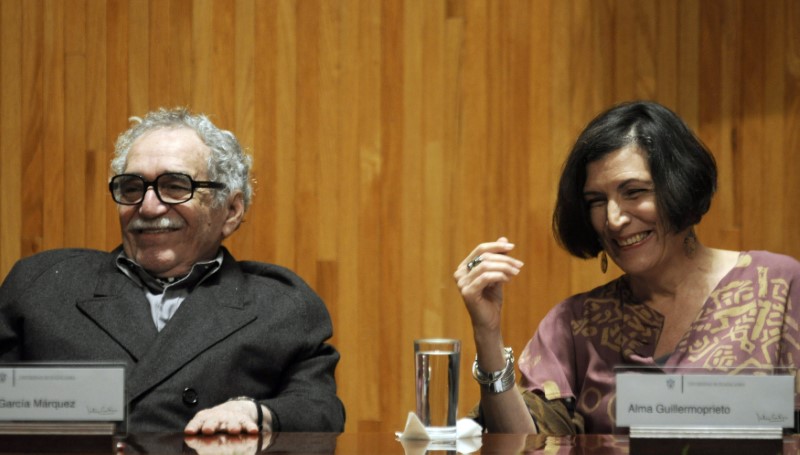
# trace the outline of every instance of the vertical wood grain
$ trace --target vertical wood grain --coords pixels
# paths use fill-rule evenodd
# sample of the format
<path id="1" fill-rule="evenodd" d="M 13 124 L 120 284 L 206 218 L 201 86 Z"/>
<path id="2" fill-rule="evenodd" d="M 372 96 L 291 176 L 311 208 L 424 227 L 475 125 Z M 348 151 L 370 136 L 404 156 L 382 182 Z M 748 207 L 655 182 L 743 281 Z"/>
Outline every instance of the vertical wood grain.
<path id="1" fill-rule="evenodd" d="M 378 297 L 375 312 L 379 335 L 374 339 L 377 349 L 375 361 L 384 382 L 401 385 L 395 394 L 380 394 L 381 407 L 401 409 L 409 392 L 402 387 L 407 375 L 401 366 L 408 364 L 408 348 L 402 348 L 407 340 L 403 338 L 401 329 L 403 308 L 401 304 L 404 285 L 402 280 L 408 254 L 403 247 L 403 200 L 406 192 L 416 191 L 403 183 L 402 166 L 404 160 L 403 135 L 407 118 L 404 111 L 406 63 L 404 27 L 406 20 L 405 2 L 380 2 L 380 8 L 376 17 L 381 23 L 379 35 L 381 62 L 378 78 L 380 106 L 377 127 L 381 142 L 380 148 L 374 152 L 381 165 L 373 183 L 377 191 L 378 199 L 369 202 L 375 205 L 367 217 L 366 227 L 380 227 L 376 230 L 379 241 L 377 253 L 369 259 L 371 266 L 378 269 Z M 409 176 L 413 183 L 418 176 Z M 413 252 L 414 245 L 409 245 L 409 249 Z M 391 351 L 395 355 L 385 355 Z"/>
<path id="2" fill-rule="evenodd" d="M 187 16 L 183 14 L 178 14 L 173 19 L 171 7 L 175 2 L 150 1 L 148 5 L 147 18 L 149 30 L 147 41 L 139 44 L 148 47 L 148 66 L 149 70 L 147 74 L 148 88 L 148 110 L 161 105 L 171 107 L 176 101 L 173 97 L 172 81 L 180 74 L 175 64 L 177 60 L 175 51 L 177 41 L 172 39 L 171 28 L 174 19 L 177 22 L 179 16 Z"/>
<path id="3" fill-rule="evenodd" d="M 147 0 L 129 0 L 127 12 L 128 42 L 127 53 L 128 63 L 127 70 L 128 90 L 125 96 L 128 102 L 127 116 L 143 116 L 149 109 L 158 107 L 150 105 L 150 51 L 151 47 L 150 7 L 151 2 Z M 164 42 L 164 47 L 170 44 Z M 207 74 L 198 71 L 194 73 Z M 127 121 L 125 128 L 130 125 Z"/>
<path id="4" fill-rule="evenodd" d="M 44 34 L 43 49 L 38 50 L 43 56 L 43 72 L 46 76 L 43 81 L 43 138 L 45 154 L 43 174 L 43 182 L 46 186 L 41 188 L 43 195 L 43 208 L 30 207 L 32 211 L 41 210 L 43 219 L 42 246 L 43 250 L 65 247 L 65 193 L 65 151 L 66 105 L 65 82 L 64 15 L 65 3 L 59 0 L 46 0 L 45 5 L 43 30 Z M 26 255 L 34 253 L 30 251 Z"/>
<path id="5" fill-rule="evenodd" d="M 86 13 L 86 40 L 90 45 L 86 46 L 85 105 L 86 118 L 85 139 L 86 169 L 84 178 L 86 182 L 84 200 L 86 204 L 85 220 L 86 226 L 85 245 L 97 249 L 103 249 L 107 243 L 106 236 L 116 237 L 116 231 L 107 232 L 106 225 L 102 221 L 107 219 L 107 211 L 115 209 L 109 202 L 109 196 L 107 188 L 108 165 L 111 155 L 111 148 L 106 136 L 107 125 L 107 64 L 106 59 L 108 54 L 106 38 L 107 34 L 107 4 L 103 2 L 88 2 Z"/>
<path id="6" fill-rule="evenodd" d="M 276 147 L 270 152 L 275 154 L 275 193 L 270 195 L 276 208 L 273 213 L 276 219 L 276 238 L 280 239 L 276 244 L 275 261 L 280 264 L 293 265 L 296 258 L 297 232 L 295 223 L 298 205 L 309 203 L 297 199 L 296 173 L 297 141 L 297 66 L 297 38 L 295 1 L 290 0 L 279 0 L 276 13 L 276 89 Z"/>
<path id="7" fill-rule="evenodd" d="M 22 163 L 21 148 L 21 134 L 22 128 L 20 114 L 22 102 L 21 98 L 22 36 L 22 4 L 12 0 L 1 0 L 0 5 L 0 35 L 3 44 L 0 48 L 0 81 L 2 85 L 0 93 L 0 174 L 3 188 L 0 192 L 0 220 L 2 231 L 0 235 L 0 264 L 3 276 L 21 255 L 22 209 L 20 196 L 23 189 L 21 174 Z"/>
<path id="8" fill-rule="evenodd" d="M 530 46 L 528 50 L 530 62 L 530 89 L 528 94 L 530 109 L 529 126 L 527 130 L 528 140 L 528 150 L 522 151 L 523 155 L 531 155 L 526 164 L 528 175 L 528 182 L 521 182 L 521 196 L 525 202 L 525 223 L 520 229 L 519 238 L 512 239 L 525 254 L 521 258 L 525 263 L 525 281 L 516 284 L 509 291 L 510 302 L 520 310 L 520 320 L 540 320 L 551 305 L 543 300 L 539 290 L 545 287 L 551 287 L 550 293 L 556 295 L 567 295 L 570 283 L 560 277 L 566 276 L 566 261 L 558 261 L 555 256 L 561 251 L 554 243 L 551 228 L 551 215 L 554 205 L 557 177 L 566 149 L 556 149 L 552 132 L 555 122 L 552 103 L 555 74 L 552 63 L 556 52 L 555 22 L 551 20 L 554 6 L 551 1 L 539 0 L 531 4 L 528 12 L 530 19 Z M 532 335 L 534 327 L 527 327 L 522 324 L 513 324 L 511 319 L 507 324 L 510 328 L 511 340 L 524 340 Z M 532 273 L 528 271 L 534 269 L 537 263 L 550 264 L 548 268 L 541 268 L 541 273 Z M 601 83 L 603 93 L 609 87 Z M 609 82 L 612 77 L 605 77 Z"/>
<path id="9" fill-rule="evenodd" d="M 358 282 L 358 318 L 347 322 L 348 331 L 359 331 L 355 341 L 360 354 L 353 370 L 362 372 L 375 371 L 382 378 L 378 381 L 355 381 L 350 386 L 353 391 L 360 390 L 358 403 L 361 413 L 353 420 L 357 428 L 380 429 L 383 418 L 391 418 L 382 411 L 383 398 L 382 389 L 388 384 L 401 388 L 401 384 L 386 376 L 387 370 L 380 360 L 387 355 L 380 341 L 383 337 L 381 311 L 387 304 L 381 293 L 381 264 L 388 264 L 389 268 L 396 266 L 396 257 L 389 257 L 382 249 L 382 230 L 385 226 L 378 217 L 381 209 L 380 175 L 383 167 L 381 152 L 384 138 L 380 135 L 381 93 L 381 68 L 382 60 L 381 33 L 383 27 L 380 2 L 360 0 L 358 4 L 358 31 L 356 54 L 352 56 L 356 65 L 357 94 L 355 107 L 358 113 L 357 138 L 359 173 L 358 243 L 357 247 L 358 263 L 355 278 Z M 348 105 L 353 106 L 352 98 Z M 396 349 L 392 354 L 399 355 Z"/>
<path id="10" fill-rule="evenodd" d="M 253 142 L 250 146 L 253 157 L 252 175 L 254 192 L 253 204 L 245 218 L 245 226 L 258 226 L 258 231 L 252 235 L 253 251 L 258 251 L 263 257 L 276 258 L 278 241 L 276 212 L 277 180 L 276 152 L 277 146 L 278 113 L 276 99 L 277 86 L 276 82 L 278 62 L 277 55 L 278 42 L 277 37 L 277 2 L 261 0 L 255 4 L 254 38 L 254 82 L 252 98 L 254 123 Z"/>
<path id="11" fill-rule="evenodd" d="M 214 38 L 213 21 L 213 0 L 197 0 L 192 5 L 192 25 L 191 94 L 190 106 L 194 109 L 204 111 L 212 106 L 214 82 L 213 75 Z M 210 115 L 214 111 L 209 110 Z"/>
<path id="12" fill-rule="evenodd" d="M 106 140 L 107 154 L 110 162 L 117 136 L 128 127 L 128 117 L 132 114 L 129 101 L 129 91 L 130 83 L 128 79 L 129 69 L 129 16 L 128 11 L 131 6 L 127 0 L 110 0 L 106 6 L 106 46 L 107 52 L 106 61 L 107 93 L 105 98 L 106 104 Z M 121 241 L 120 230 L 116 207 L 112 206 L 107 208 L 105 219 L 106 239 L 105 249 L 109 250 L 117 246 Z M 104 184 L 104 192 L 106 196 L 106 204 L 110 204 L 110 196 Z M 110 174 L 109 165 L 105 164 L 106 173 Z M 102 181 L 107 184 L 110 175 Z"/>
<path id="13" fill-rule="evenodd" d="M 21 125 L 23 125 L 21 150 L 28 151 L 22 154 L 22 180 L 25 187 L 39 188 L 39 191 L 22 191 L 21 196 L 21 207 L 41 207 L 47 183 L 43 179 L 44 153 L 43 134 L 43 65 L 41 49 L 43 48 L 43 2 L 32 2 L 22 15 L 22 63 L 21 68 L 22 80 L 21 95 L 24 101 L 17 115 L 21 115 Z M 42 245 L 43 227 L 42 210 L 23 210 L 22 217 L 21 246 L 23 254 L 30 254 L 41 249 Z"/>
<path id="14" fill-rule="evenodd" d="M 293 82 L 294 87 L 297 124 L 293 130 L 295 147 L 292 156 L 296 193 L 291 201 L 295 206 L 294 219 L 290 221 L 293 226 L 295 238 L 295 255 L 292 261 L 299 273 L 312 283 L 316 282 L 318 250 L 318 235 L 321 230 L 328 228 L 317 223 L 307 223 L 311 219 L 318 220 L 320 211 L 320 175 L 323 171 L 320 167 L 322 154 L 319 134 L 320 126 L 320 100 L 323 96 L 320 92 L 321 69 L 320 64 L 320 7 L 309 2 L 297 2 L 294 6 L 295 17 L 292 24 L 296 31 L 296 78 Z M 335 198 L 331 198 L 331 204 L 335 204 Z"/>
<path id="15" fill-rule="evenodd" d="M 235 67 L 236 61 L 235 36 L 237 29 L 235 21 L 235 0 L 215 0 L 208 11 L 212 16 L 210 31 L 212 47 L 209 51 L 212 55 L 210 71 L 211 75 L 211 104 L 198 106 L 195 108 L 214 113 L 214 120 L 227 129 L 233 128 L 234 124 Z M 209 87 L 194 87 L 199 90 L 208 90 Z"/>
<path id="16" fill-rule="evenodd" d="M 745 3 L 746 9 L 743 16 L 746 21 L 743 34 L 745 42 L 749 42 L 751 33 L 759 37 L 757 41 L 761 48 L 747 48 L 756 55 L 745 52 L 745 58 L 751 58 L 750 62 L 743 62 L 744 66 L 756 69 L 763 82 L 758 84 L 745 83 L 743 105 L 747 106 L 744 119 L 761 118 L 758 150 L 765 151 L 773 150 L 779 153 L 762 153 L 765 163 L 765 175 L 772 176 L 761 193 L 773 193 L 784 187 L 788 194 L 799 194 L 800 187 L 793 182 L 797 180 L 794 175 L 786 172 L 786 163 L 793 160 L 794 153 L 787 141 L 786 116 L 777 114 L 785 111 L 784 99 L 787 82 L 779 69 L 786 67 L 786 53 L 780 50 L 786 49 L 785 21 L 789 19 L 776 8 L 777 2 L 767 2 L 762 4 Z M 762 210 L 766 209 L 765 218 L 772 218 L 772 213 L 783 214 L 774 222 L 763 223 L 763 235 L 756 237 L 764 240 L 762 248 L 777 251 L 785 250 L 785 245 L 792 245 L 792 232 L 800 230 L 788 220 L 797 216 L 796 206 L 789 198 L 772 198 L 764 194 L 766 200 L 762 200 Z M 751 149 L 742 145 L 741 153 L 746 156 Z M 743 192 L 743 186 L 737 185 L 739 192 Z M 742 217 L 742 210 L 738 209 L 737 216 Z M 755 106 L 760 110 L 754 110 L 750 108 Z M 796 80 L 788 82 L 796 84 Z"/>
<path id="17" fill-rule="evenodd" d="M 518 245 L 513 254 L 527 264 L 506 291 L 505 342 L 520 351 L 548 309 L 567 296 L 600 284 L 622 272 L 615 268 L 602 275 L 597 260 L 571 259 L 554 241 L 551 219 L 560 167 L 581 128 L 603 108 L 631 98 L 656 99 L 679 113 L 715 154 L 720 170 L 719 191 L 697 234 L 709 245 L 737 249 L 767 249 L 800 257 L 800 213 L 794 200 L 800 192 L 800 162 L 795 156 L 800 144 L 800 5 L 794 0 L 717 0 L 673 2 L 650 0 L 104 0 L 0 0 L 0 277 L 4 277 L 17 259 L 47 249 L 69 246 L 110 249 L 121 242 L 116 210 L 107 193 L 108 163 L 116 136 L 129 126 L 128 118 L 158 107 L 183 105 L 208 114 L 219 126 L 233 131 L 252 155 L 256 195 L 242 227 L 225 243 L 238 258 L 273 262 L 296 270 L 326 300 L 335 326 L 333 342 L 343 355 L 336 376 L 348 416 L 347 430 L 398 430 L 414 404 L 412 340 L 424 336 L 452 336 L 463 340 L 461 415 L 468 410 L 480 396 L 468 370 L 474 351 L 469 320 L 451 278 L 455 267 L 476 244 L 505 235 Z"/>
<path id="18" fill-rule="evenodd" d="M 86 106 L 88 98 L 86 83 L 87 71 L 86 44 L 87 4 L 85 0 L 66 0 L 64 12 L 64 55 L 65 105 L 70 107 L 70 114 L 65 116 L 64 171 L 64 213 L 64 246 L 79 247 L 87 244 L 86 196 L 87 188 L 86 169 L 89 157 L 86 152 L 87 111 Z"/>
<path id="19" fill-rule="evenodd" d="M 784 0 L 783 7 L 779 4 L 771 5 L 768 26 L 782 25 L 780 17 L 784 18 L 782 24 L 784 28 L 777 30 L 769 29 L 770 35 L 775 41 L 771 42 L 785 50 L 784 80 L 785 88 L 783 109 L 772 111 L 771 116 L 781 117 L 785 119 L 783 131 L 785 141 L 777 148 L 784 151 L 785 163 L 796 163 L 795 151 L 800 150 L 800 28 L 792 25 L 800 23 L 800 5 L 790 0 Z M 796 210 L 796 204 L 787 203 L 788 210 L 779 216 L 783 220 L 784 232 L 786 240 L 780 247 L 795 257 L 800 255 L 797 251 L 800 240 L 800 211 Z M 786 176 L 787 186 L 785 194 L 792 201 L 794 195 L 800 194 L 800 181 L 797 170 L 794 166 L 788 165 L 782 170 Z M 776 153 L 774 149 L 770 149 L 768 153 Z M 750 241 L 758 241 L 762 239 L 754 239 Z"/>
<path id="20" fill-rule="evenodd" d="M 254 99 L 256 43 L 254 39 L 256 14 L 255 0 L 235 0 L 235 18 L 236 30 L 234 34 L 234 49 L 233 70 L 234 76 L 233 93 L 233 117 L 229 121 L 229 130 L 234 131 L 243 147 L 252 155 L 252 148 L 255 142 L 255 127 L 254 120 L 255 110 Z M 253 251 L 254 230 L 242 230 L 236 235 L 229 238 L 228 243 L 232 248 L 242 251 Z"/>
<path id="21" fill-rule="evenodd" d="M 193 50 L 195 45 L 194 41 L 188 38 L 192 36 L 194 28 L 193 22 L 194 0 L 171 0 L 169 13 L 170 21 L 169 25 L 168 48 L 172 50 L 168 60 L 169 78 L 169 85 L 170 89 L 168 106 L 188 106 L 194 90 L 192 64 Z M 251 43 L 253 40 L 252 31 L 248 30 L 246 22 L 239 24 Z M 168 102 L 161 101 L 159 105 L 164 105 Z M 160 72 L 164 72 L 163 68 Z"/>

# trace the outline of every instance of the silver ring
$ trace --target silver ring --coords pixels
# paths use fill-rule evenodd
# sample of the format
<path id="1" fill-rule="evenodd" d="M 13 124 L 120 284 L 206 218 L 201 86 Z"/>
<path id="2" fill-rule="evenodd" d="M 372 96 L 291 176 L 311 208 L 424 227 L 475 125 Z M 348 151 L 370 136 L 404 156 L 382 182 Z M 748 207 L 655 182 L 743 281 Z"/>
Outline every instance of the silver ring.
<path id="1" fill-rule="evenodd" d="M 482 262 L 483 262 L 483 259 L 481 255 L 479 255 L 467 264 L 467 268 L 468 272 L 478 265 Z"/>

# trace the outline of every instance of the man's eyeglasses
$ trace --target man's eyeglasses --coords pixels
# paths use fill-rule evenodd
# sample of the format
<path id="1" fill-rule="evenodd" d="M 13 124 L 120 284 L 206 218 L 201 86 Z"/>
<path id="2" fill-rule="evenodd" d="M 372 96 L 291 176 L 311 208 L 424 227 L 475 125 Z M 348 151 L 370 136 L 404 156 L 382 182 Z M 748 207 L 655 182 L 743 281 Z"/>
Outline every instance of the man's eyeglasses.
<path id="1" fill-rule="evenodd" d="M 122 174 L 114 176 L 109 183 L 109 189 L 115 202 L 124 205 L 136 205 L 142 202 L 148 188 L 152 186 L 158 199 L 165 204 L 179 204 L 184 203 L 192 199 L 196 188 L 207 188 L 222 189 L 226 187 L 223 183 L 207 181 L 194 181 L 189 175 L 181 173 L 165 173 L 160 175 L 154 181 L 148 181 L 140 176 L 133 174 Z"/>

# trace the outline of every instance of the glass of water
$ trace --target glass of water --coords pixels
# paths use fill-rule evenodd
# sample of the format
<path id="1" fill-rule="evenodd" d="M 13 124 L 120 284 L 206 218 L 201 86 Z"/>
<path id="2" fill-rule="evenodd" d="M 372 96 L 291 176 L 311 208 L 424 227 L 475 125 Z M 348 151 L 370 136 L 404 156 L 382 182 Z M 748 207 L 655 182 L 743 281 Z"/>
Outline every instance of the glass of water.
<path id="1" fill-rule="evenodd" d="M 456 427 L 459 387 L 460 341 L 455 339 L 433 338 L 431 339 L 419 339 L 414 341 L 415 360 L 416 414 L 424 425 L 431 436 L 456 438 Z"/>

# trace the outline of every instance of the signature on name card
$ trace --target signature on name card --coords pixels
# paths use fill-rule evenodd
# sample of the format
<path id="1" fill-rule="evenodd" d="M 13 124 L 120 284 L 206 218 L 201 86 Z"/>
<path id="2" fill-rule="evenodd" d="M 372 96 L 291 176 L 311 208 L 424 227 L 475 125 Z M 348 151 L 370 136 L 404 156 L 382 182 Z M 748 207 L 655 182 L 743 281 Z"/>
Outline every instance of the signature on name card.
<path id="1" fill-rule="evenodd" d="M 768 423 L 783 423 L 788 421 L 788 417 L 786 415 L 779 413 L 758 413 L 757 411 L 756 415 L 758 422 L 761 423 L 765 422 Z"/>
<path id="2" fill-rule="evenodd" d="M 87 411 L 89 414 L 100 415 L 104 416 L 116 414 L 119 411 L 115 407 L 109 406 L 101 406 L 99 407 L 87 406 Z"/>

